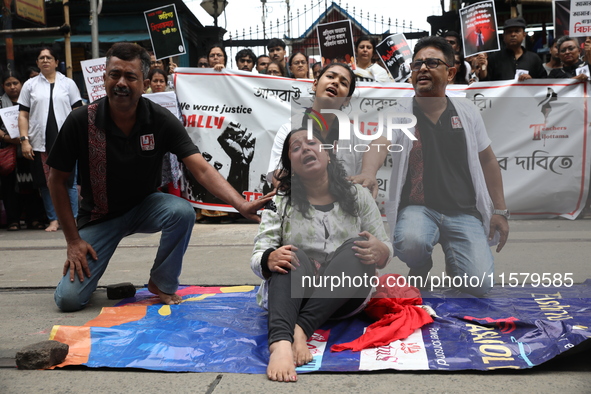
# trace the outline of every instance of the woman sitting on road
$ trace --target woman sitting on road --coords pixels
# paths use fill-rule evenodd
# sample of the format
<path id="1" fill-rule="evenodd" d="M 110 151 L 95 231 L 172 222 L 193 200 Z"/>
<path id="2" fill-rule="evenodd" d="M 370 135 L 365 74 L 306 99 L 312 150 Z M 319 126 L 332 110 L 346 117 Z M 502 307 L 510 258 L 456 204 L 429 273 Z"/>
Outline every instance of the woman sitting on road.
<path id="1" fill-rule="evenodd" d="M 392 255 L 392 246 L 385 231 L 377 205 L 368 190 L 345 180 L 345 170 L 330 150 L 321 150 L 321 137 L 317 134 L 309 140 L 306 129 L 290 131 L 284 143 L 281 158 L 278 192 L 274 199 L 274 207 L 264 210 L 251 261 L 252 270 L 264 280 L 257 296 L 260 305 L 268 309 L 270 361 L 267 370 L 268 379 L 287 382 L 297 380 L 295 368 L 311 361 L 313 357 L 306 342 L 318 328 L 330 318 L 346 318 L 362 311 L 373 293 L 372 286 L 330 288 L 312 285 L 311 281 L 318 277 L 375 275 L 376 268 L 384 268 Z"/>

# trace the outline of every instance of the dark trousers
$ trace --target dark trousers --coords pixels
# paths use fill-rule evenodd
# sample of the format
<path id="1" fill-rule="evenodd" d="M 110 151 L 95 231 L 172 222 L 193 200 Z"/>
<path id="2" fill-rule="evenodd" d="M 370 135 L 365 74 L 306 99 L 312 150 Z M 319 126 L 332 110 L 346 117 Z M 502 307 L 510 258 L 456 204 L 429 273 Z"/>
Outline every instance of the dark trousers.
<path id="1" fill-rule="evenodd" d="M 296 323 L 302 328 L 308 338 L 324 323 L 331 317 L 344 317 L 357 309 L 365 300 L 372 290 L 369 278 L 375 274 L 375 265 L 365 265 L 360 262 L 352 248 L 355 240 L 366 240 L 363 238 L 354 238 L 346 241 L 335 251 L 331 260 L 320 268 L 315 282 L 306 279 L 315 277 L 315 269 L 314 264 L 300 248 L 296 253 L 300 264 L 295 271 L 290 271 L 286 274 L 273 273 L 269 280 L 268 295 L 268 327 L 269 331 L 268 340 L 269 345 L 280 340 L 287 340 L 293 343 L 293 335 Z M 331 282 L 330 277 L 364 277 L 364 273 L 368 279 L 360 286 L 348 285 L 331 288 Z M 314 287 L 314 283 L 319 284 L 321 280 L 323 285 Z M 328 277 L 325 287 L 323 277 Z"/>
<path id="2" fill-rule="evenodd" d="M 26 190 L 19 193 L 17 190 L 17 180 L 16 171 L 8 175 L 0 177 L 0 190 L 6 212 L 8 225 L 20 222 L 21 214 L 24 209 L 26 222 L 29 226 L 33 221 L 42 221 L 44 214 L 41 198 L 37 189 Z"/>

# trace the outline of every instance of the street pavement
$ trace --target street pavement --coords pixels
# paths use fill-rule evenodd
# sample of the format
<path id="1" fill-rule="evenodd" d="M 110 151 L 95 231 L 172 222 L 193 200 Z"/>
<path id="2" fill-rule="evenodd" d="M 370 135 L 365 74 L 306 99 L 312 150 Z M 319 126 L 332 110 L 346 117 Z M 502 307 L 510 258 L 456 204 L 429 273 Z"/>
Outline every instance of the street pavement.
<path id="1" fill-rule="evenodd" d="M 480 392 L 591 393 L 591 347 L 588 341 L 572 349 L 571 353 L 529 370 L 482 372 L 475 371 L 455 372 L 410 372 L 388 371 L 357 373 L 320 373 L 300 375 L 298 383 L 278 383 L 268 381 L 264 375 L 220 373 L 163 373 L 139 370 L 71 368 L 48 371 L 20 371 L 15 368 L 14 354 L 24 346 L 48 339 L 53 325 L 82 325 L 99 314 L 102 307 L 112 306 L 116 302 L 107 299 L 105 285 L 131 281 L 137 288 L 147 283 L 149 270 L 159 242 L 159 234 L 144 234 L 127 237 L 120 245 L 87 308 L 77 313 L 61 313 L 53 302 L 53 290 L 60 278 L 65 256 L 65 243 L 62 232 L 48 233 L 37 230 L 23 230 L 16 232 L 0 231 L 0 328 L 0 393 L 157 393 L 164 392 L 193 393 L 255 393 L 268 392 L 291 393 L 307 392 L 372 393 L 391 392 L 476 393 Z M 497 283 L 501 273 L 571 273 L 575 284 L 591 278 L 591 219 L 571 221 L 560 219 L 546 220 L 511 220 L 509 241 L 502 252 L 495 255 Z M 231 225 L 195 225 L 191 242 L 185 257 L 181 283 L 189 285 L 258 285 L 261 281 L 250 271 L 249 260 L 257 224 L 239 222 Z M 407 268 L 395 258 L 383 273 L 407 274 Z M 443 254 L 438 247 L 434 254 L 435 267 L 432 273 L 441 273 L 444 269 Z"/>

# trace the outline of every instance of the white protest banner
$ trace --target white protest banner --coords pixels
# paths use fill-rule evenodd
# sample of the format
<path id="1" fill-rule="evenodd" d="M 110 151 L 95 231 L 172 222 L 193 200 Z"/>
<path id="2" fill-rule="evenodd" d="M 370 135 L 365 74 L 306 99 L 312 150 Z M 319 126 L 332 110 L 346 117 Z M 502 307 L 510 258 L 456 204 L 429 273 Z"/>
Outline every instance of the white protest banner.
<path id="1" fill-rule="evenodd" d="M 177 95 L 180 103 L 183 123 L 192 139 L 199 148 L 204 158 L 218 170 L 240 194 L 250 201 L 273 189 L 266 179 L 270 151 L 276 131 L 290 119 L 290 102 L 303 94 L 307 94 L 312 85 L 312 81 L 290 79 L 225 69 L 220 72 L 214 72 L 210 70 L 187 68 L 178 68 L 174 75 Z M 188 200 L 198 208 L 236 212 L 235 210 L 210 194 L 187 173 L 188 189 Z"/>
<path id="2" fill-rule="evenodd" d="M 448 86 L 448 97 L 466 95 L 481 111 L 495 153 L 501 167 L 507 205 L 515 218 L 538 218 L 560 216 L 573 219 L 583 207 L 588 192 L 589 178 L 589 138 L 588 134 L 589 114 L 585 112 L 586 84 L 568 80 L 544 80 L 543 85 L 534 80 L 520 83 L 504 81 Z M 184 123 L 191 137 L 208 161 L 247 199 L 256 198 L 272 188 L 265 180 L 274 135 L 281 125 L 290 121 L 290 102 L 311 97 L 311 82 L 228 70 L 215 72 L 184 68 L 174 75 Z M 410 84 L 385 83 L 377 85 L 357 84 L 353 102 L 360 114 L 358 128 L 362 134 L 372 134 L 378 127 L 377 114 L 398 110 L 402 98 L 412 96 L 415 92 Z M 188 199 L 197 207 L 232 211 L 233 209 L 212 197 L 193 180 Z M 378 173 L 379 193 L 378 202 L 381 206 L 388 193 L 392 153 Z M 353 109 L 348 107 L 342 110 L 348 113 Z"/>
<path id="3" fill-rule="evenodd" d="M 515 218 L 539 218 L 557 216 L 574 219 L 582 209 L 588 192 L 590 155 L 587 84 L 570 79 L 544 80 L 543 84 L 533 80 L 523 83 L 507 83 L 507 81 L 485 82 L 470 85 L 466 97 L 472 100 L 480 109 L 502 173 L 507 205 Z"/>
<path id="4" fill-rule="evenodd" d="M 18 105 L 0 109 L 0 116 L 5 126 L 7 131 L 11 138 L 18 138 L 20 134 L 19 133 L 18 123 L 19 107 Z"/>
<path id="5" fill-rule="evenodd" d="M 143 94 L 143 98 L 144 97 L 161 106 L 167 109 L 174 115 L 178 118 L 181 116 L 176 94 L 173 90 L 168 92 L 161 92 L 157 93 Z"/>
<path id="6" fill-rule="evenodd" d="M 585 37 L 591 35 L 591 1 L 587 0 L 571 0 L 570 5 L 569 34 L 572 37 Z"/>
<path id="7" fill-rule="evenodd" d="M 106 96 L 106 93 L 104 85 L 104 75 L 106 68 L 106 57 L 82 61 L 80 62 L 88 95 L 89 102 L 91 103 L 102 97 Z"/>

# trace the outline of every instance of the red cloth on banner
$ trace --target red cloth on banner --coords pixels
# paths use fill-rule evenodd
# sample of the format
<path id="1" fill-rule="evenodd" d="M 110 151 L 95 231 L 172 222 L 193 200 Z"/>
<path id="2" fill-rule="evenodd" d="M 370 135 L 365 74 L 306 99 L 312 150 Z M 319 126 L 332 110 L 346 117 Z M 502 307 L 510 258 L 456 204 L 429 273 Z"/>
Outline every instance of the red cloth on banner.
<path id="1" fill-rule="evenodd" d="M 366 314 L 377 321 L 370 325 L 362 336 L 351 342 L 332 345 L 331 351 L 337 352 L 349 349 L 359 351 L 367 348 L 383 346 L 397 340 L 406 338 L 416 330 L 426 324 L 433 322 L 432 317 L 423 309 L 414 305 L 422 305 L 422 299 L 419 291 L 416 287 L 407 285 L 403 287 L 392 285 L 397 283 L 398 274 L 388 274 L 381 277 L 377 290 L 365 309 Z"/>

